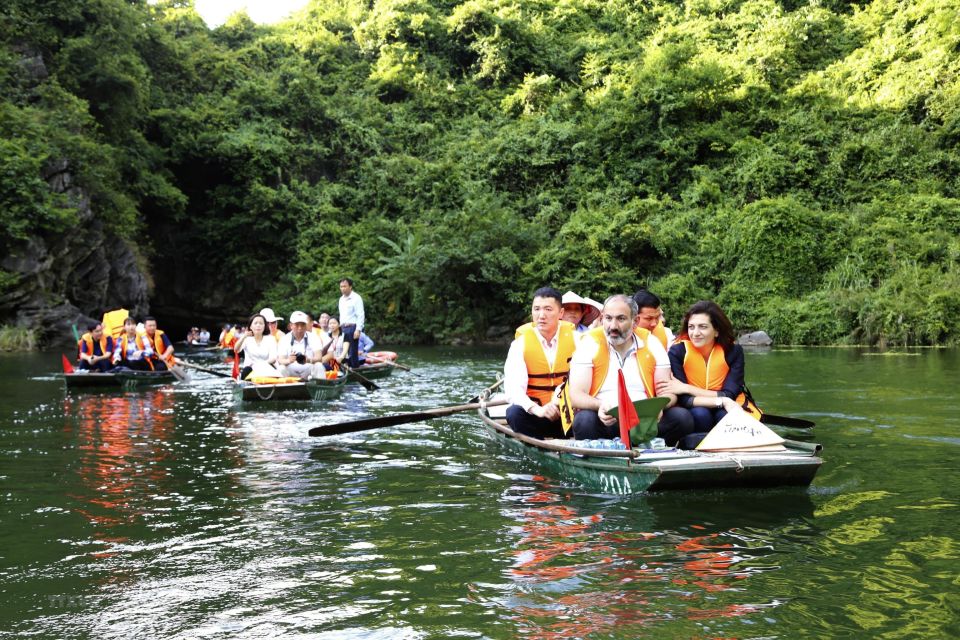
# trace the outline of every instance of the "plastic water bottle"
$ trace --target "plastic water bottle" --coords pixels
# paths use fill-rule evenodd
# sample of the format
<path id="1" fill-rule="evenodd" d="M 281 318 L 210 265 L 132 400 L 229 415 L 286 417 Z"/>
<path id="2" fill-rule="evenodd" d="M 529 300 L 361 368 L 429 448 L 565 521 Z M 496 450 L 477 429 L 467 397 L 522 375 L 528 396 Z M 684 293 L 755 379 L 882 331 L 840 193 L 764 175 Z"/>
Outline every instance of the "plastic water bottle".
<path id="1" fill-rule="evenodd" d="M 666 444 L 664 439 L 659 437 L 655 437 L 650 440 L 649 445 L 649 449 L 662 449 L 666 448 Z"/>

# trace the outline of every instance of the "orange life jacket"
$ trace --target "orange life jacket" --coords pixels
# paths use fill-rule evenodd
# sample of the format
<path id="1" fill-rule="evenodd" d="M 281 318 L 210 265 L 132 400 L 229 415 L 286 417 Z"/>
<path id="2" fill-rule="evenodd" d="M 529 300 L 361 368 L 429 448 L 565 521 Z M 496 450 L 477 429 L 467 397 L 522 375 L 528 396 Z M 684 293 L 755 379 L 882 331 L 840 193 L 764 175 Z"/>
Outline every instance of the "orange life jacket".
<path id="1" fill-rule="evenodd" d="M 237 338 L 233 329 L 230 329 L 223 337 L 221 341 L 219 346 L 226 348 L 232 348 L 237 340 Z"/>
<path id="2" fill-rule="evenodd" d="M 721 390 L 729 371 L 723 347 L 715 343 L 709 355 L 705 360 L 700 352 L 689 339 L 678 340 L 685 345 L 685 353 L 683 363 L 683 368 L 689 384 L 704 389 L 716 391 Z M 736 398 L 736 402 L 755 418 L 759 420 L 763 414 L 758 407 L 747 399 L 742 390 Z"/>
<path id="3" fill-rule="evenodd" d="M 155 332 L 152 342 L 152 346 L 154 350 L 154 357 L 157 359 L 162 359 L 166 362 L 171 363 L 173 362 L 173 353 L 169 358 L 163 359 L 162 356 L 166 349 L 163 339 L 164 331 L 157 329 Z M 150 339 L 148 335 L 147 337 L 148 341 Z"/>
<path id="4" fill-rule="evenodd" d="M 90 332 L 85 332 L 77 342 L 78 355 L 77 358 L 79 361 L 79 356 L 81 352 L 81 347 L 85 342 L 86 346 L 86 353 L 92 357 L 94 354 L 94 343 Z M 99 343 L 102 354 L 107 354 L 111 352 L 108 349 L 108 343 L 109 337 L 104 333 L 100 338 Z"/>
<path id="5" fill-rule="evenodd" d="M 659 340 L 664 347 L 665 351 L 669 347 L 668 342 L 669 339 L 664 325 L 661 319 L 656 326 L 650 333 Z"/>
<path id="6" fill-rule="evenodd" d="M 125 333 L 118 338 L 117 343 L 119 345 L 121 361 L 126 361 L 127 357 L 127 345 L 129 340 L 128 335 Z M 144 339 L 147 336 L 138 333 L 135 338 L 135 342 L 137 349 L 142 351 L 145 350 L 146 346 Z M 151 369 L 154 369 L 152 358 L 145 358 Z"/>
<path id="7" fill-rule="evenodd" d="M 595 397 L 603 385 L 609 371 L 610 357 L 610 350 L 602 326 L 586 332 L 584 339 L 588 337 L 597 343 L 598 349 L 593 361 L 593 375 L 589 394 Z M 635 353 L 636 358 L 643 385 L 648 398 L 656 397 L 654 377 L 656 363 L 655 358 L 647 346 L 647 342 L 650 338 L 650 332 L 643 328 L 637 328 L 633 331 L 642 344 Z"/>
<path id="8" fill-rule="evenodd" d="M 515 335 L 523 339 L 524 357 L 528 377 L 527 396 L 542 406 L 550 402 L 555 388 L 563 382 L 569 373 L 569 363 L 576 346 L 574 324 L 560 320 L 557 336 L 557 350 L 553 364 L 547 361 L 538 333 L 533 323 L 528 323 L 518 328 Z"/>

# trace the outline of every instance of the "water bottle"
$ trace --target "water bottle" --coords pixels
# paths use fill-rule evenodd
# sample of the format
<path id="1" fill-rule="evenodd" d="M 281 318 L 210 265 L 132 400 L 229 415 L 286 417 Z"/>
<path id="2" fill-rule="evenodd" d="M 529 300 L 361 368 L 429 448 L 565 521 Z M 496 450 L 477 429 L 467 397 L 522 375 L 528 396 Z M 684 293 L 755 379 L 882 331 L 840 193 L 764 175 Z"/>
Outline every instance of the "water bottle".
<path id="1" fill-rule="evenodd" d="M 666 448 L 666 444 L 664 439 L 659 437 L 655 437 L 650 440 L 649 445 L 649 449 L 662 449 Z"/>

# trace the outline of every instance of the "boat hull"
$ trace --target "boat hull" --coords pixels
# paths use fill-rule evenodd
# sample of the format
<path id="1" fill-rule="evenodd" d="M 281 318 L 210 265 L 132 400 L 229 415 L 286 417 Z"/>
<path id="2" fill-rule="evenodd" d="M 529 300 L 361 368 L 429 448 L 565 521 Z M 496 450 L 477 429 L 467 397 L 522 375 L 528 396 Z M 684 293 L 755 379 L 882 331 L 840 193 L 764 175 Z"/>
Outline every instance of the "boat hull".
<path id="1" fill-rule="evenodd" d="M 177 380 L 174 374 L 168 371 L 132 371 L 103 373 L 78 371 L 78 372 L 63 374 L 66 389 L 70 391 L 104 391 L 131 390 L 171 383 Z"/>
<path id="2" fill-rule="evenodd" d="M 391 376 L 395 367 L 390 364 L 384 363 L 380 364 L 363 365 L 355 368 L 352 370 L 368 379 L 379 379 Z M 356 380 L 351 379 L 354 383 Z"/>
<path id="3" fill-rule="evenodd" d="M 330 380 L 325 379 L 302 382 L 275 384 L 256 384 L 248 382 L 242 382 L 235 385 L 234 390 L 235 399 L 240 402 L 298 401 L 321 402 L 335 398 L 342 394 L 347 382 L 347 376 L 342 376 L 336 379 Z"/>
<path id="4" fill-rule="evenodd" d="M 662 490 L 789 486 L 806 486 L 810 484 L 822 463 L 819 445 L 787 441 L 787 451 L 762 453 L 731 452 L 727 453 L 708 453 L 670 449 L 637 453 L 635 457 L 628 457 L 628 451 L 602 452 L 580 449 L 560 441 L 539 441 L 516 434 L 501 421 L 494 420 L 481 410 L 480 415 L 485 428 L 502 445 L 536 462 L 551 475 L 604 493 L 623 494 Z"/>

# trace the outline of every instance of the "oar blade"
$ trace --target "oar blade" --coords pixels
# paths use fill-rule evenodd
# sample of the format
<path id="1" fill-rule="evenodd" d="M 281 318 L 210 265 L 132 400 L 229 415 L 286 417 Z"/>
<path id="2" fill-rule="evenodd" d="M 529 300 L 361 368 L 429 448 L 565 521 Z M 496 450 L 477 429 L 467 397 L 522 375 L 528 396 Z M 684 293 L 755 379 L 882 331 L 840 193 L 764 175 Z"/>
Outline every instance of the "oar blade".
<path id="1" fill-rule="evenodd" d="M 761 422 L 766 424 L 801 429 L 810 429 L 814 427 L 815 422 L 803 419 L 764 413 L 761 418 Z"/>
<path id="2" fill-rule="evenodd" d="M 374 391 L 379 389 L 380 387 L 354 369 L 346 365 L 341 363 L 341 367 L 346 370 L 348 374 L 352 379 L 357 381 L 369 391 Z"/>
<path id="3" fill-rule="evenodd" d="M 308 431 L 308 435 L 317 437 L 337 435 L 375 429 L 428 420 L 438 417 L 434 414 L 423 412 L 410 413 L 363 419 L 355 421 L 313 427 Z"/>

